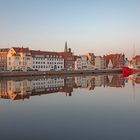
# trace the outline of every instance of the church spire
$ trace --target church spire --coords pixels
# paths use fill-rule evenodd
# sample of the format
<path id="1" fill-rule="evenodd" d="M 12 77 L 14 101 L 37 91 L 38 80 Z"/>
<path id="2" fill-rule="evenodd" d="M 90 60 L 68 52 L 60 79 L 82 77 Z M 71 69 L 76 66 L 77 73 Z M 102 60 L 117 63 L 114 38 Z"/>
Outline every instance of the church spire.
<path id="1" fill-rule="evenodd" d="M 64 52 L 68 52 L 68 48 L 67 41 L 65 43 L 65 47 Z"/>

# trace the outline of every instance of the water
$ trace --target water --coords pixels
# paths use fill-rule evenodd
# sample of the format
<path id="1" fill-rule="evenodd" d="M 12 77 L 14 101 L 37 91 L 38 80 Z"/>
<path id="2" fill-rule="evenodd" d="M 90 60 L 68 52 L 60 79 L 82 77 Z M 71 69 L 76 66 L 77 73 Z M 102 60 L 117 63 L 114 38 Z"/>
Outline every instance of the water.
<path id="1" fill-rule="evenodd" d="M 26 140 L 30 139 L 37 140 L 41 139 L 54 140 L 100 140 L 126 140 L 138 140 L 140 136 L 140 89 L 140 76 L 138 75 L 131 76 L 128 78 L 122 78 L 121 75 L 99 75 L 101 76 L 65 77 L 49 77 L 20 78 L 2 79 L 0 81 L 0 93 L 1 97 L 0 102 L 0 136 L 2 140 L 8 140 L 15 139 Z"/>

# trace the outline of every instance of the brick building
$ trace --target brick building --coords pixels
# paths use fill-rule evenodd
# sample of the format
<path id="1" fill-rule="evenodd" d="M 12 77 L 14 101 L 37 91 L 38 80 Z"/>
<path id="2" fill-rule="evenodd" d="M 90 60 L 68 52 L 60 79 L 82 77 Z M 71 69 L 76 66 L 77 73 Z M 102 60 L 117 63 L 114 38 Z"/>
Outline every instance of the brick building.
<path id="1" fill-rule="evenodd" d="M 123 54 L 110 54 L 105 56 L 104 57 L 105 63 L 105 67 L 108 68 L 120 68 L 125 65 L 125 55 Z"/>

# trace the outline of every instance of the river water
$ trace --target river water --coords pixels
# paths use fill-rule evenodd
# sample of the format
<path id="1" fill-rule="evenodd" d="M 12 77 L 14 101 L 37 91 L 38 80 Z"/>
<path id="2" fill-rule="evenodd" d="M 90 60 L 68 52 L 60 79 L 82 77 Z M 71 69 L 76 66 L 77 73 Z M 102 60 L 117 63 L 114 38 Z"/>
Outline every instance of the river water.
<path id="1" fill-rule="evenodd" d="M 140 75 L 133 75 L 123 79 L 121 75 L 101 75 L 97 76 L 91 75 L 92 76 L 60 77 L 51 77 L 17 78 L 1 79 L 0 82 L 0 136 L 2 140 L 29 140 L 27 139 L 39 140 L 43 139 L 48 140 L 108 140 L 140 140 Z"/>

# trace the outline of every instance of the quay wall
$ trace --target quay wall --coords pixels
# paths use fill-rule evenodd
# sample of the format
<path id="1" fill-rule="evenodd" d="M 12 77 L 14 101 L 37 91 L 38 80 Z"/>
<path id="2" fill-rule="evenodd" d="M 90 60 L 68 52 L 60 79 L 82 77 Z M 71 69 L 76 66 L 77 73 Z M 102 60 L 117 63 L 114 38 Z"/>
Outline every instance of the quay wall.
<path id="1" fill-rule="evenodd" d="M 71 75 L 82 74 L 80 75 L 85 74 L 104 74 L 104 73 L 108 74 L 113 73 L 113 74 L 122 73 L 122 69 L 105 69 L 101 70 L 79 70 L 63 71 L 26 71 L 28 72 L 21 71 L 5 72 L 0 72 L 0 77 L 18 77 L 33 76 L 51 76 L 55 75 L 59 76 L 66 75 Z"/>

